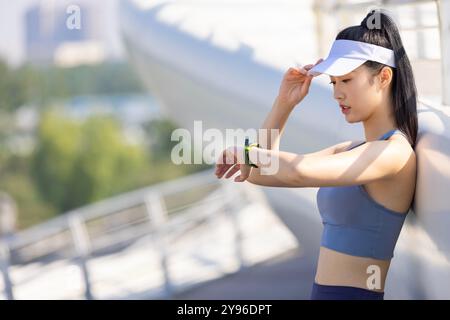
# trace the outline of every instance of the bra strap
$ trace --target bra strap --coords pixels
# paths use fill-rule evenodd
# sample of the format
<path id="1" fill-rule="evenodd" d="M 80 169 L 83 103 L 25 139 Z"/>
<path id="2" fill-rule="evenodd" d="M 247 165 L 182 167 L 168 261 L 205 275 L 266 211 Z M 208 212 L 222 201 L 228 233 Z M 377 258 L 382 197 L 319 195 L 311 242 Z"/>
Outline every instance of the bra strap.
<path id="1" fill-rule="evenodd" d="M 406 135 L 404 133 L 397 129 L 394 129 L 382 135 L 378 140 L 385 140 L 392 136 L 393 134 L 398 133 L 399 133 L 405 136 L 406 138 Z M 365 141 L 361 143 L 352 147 L 350 147 L 346 150 L 348 151 L 361 145 L 367 142 L 365 142 Z"/>
<path id="2" fill-rule="evenodd" d="M 394 129 L 390 131 L 381 136 L 378 140 L 385 140 L 392 136 L 393 134 L 397 132 L 401 133 L 402 132 L 397 129 Z"/>

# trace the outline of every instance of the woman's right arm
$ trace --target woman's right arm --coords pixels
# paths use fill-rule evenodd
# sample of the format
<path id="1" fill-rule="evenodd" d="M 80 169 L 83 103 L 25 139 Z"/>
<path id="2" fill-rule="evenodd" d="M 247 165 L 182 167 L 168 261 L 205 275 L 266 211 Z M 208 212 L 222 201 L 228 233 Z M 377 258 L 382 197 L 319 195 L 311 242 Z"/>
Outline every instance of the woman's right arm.
<path id="1" fill-rule="evenodd" d="M 312 78 L 305 73 L 315 65 L 310 64 L 299 70 L 291 68 L 286 72 L 281 83 L 279 93 L 273 104 L 272 108 L 262 125 L 261 129 L 265 129 L 266 135 L 262 137 L 258 135 L 258 141 L 260 148 L 272 150 L 279 150 L 280 140 L 283 133 L 288 117 L 297 104 L 301 102 L 308 93 Z M 261 174 L 260 168 L 251 168 L 247 181 L 258 185 L 278 187 L 291 187 L 274 176 L 276 175 L 267 175 Z M 349 147 L 352 141 L 347 141 L 313 153 L 303 155 L 306 156 L 321 156 L 333 154 L 344 150 Z M 271 129 L 277 129 L 272 134 Z M 315 63 L 320 63 L 321 59 Z"/>
<path id="2" fill-rule="evenodd" d="M 272 108 L 261 127 L 266 133 L 266 137 L 261 137 L 258 132 L 258 141 L 260 148 L 272 150 L 279 150 L 280 138 L 284 131 L 285 125 L 290 114 L 295 107 L 289 106 L 280 101 L 278 97 L 274 101 Z M 262 175 L 259 168 L 252 168 L 247 181 L 255 184 L 267 186 L 284 186 L 282 182 L 273 175 Z M 278 130 L 274 132 L 270 129 L 275 129 Z"/>
<path id="3" fill-rule="evenodd" d="M 279 150 L 280 140 L 283 133 L 285 125 L 289 116 L 292 111 L 304 98 L 308 94 L 310 85 L 313 78 L 306 73 L 315 65 L 311 64 L 299 69 L 289 68 L 285 73 L 281 82 L 278 95 L 274 102 L 271 110 L 265 120 L 261 128 L 266 134 L 261 138 L 259 129 L 258 134 L 258 141 L 260 148 L 272 150 Z M 259 168 L 252 168 L 249 176 L 246 180 L 252 183 L 261 185 L 280 186 L 280 181 L 271 175 L 262 175 Z M 315 63 L 320 63 L 322 58 Z M 273 134 L 271 129 L 276 129 Z"/>
<path id="4" fill-rule="evenodd" d="M 261 128 L 266 129 L 268 138 L 258 136 L 258 143 L 260 144 L 260 148 L 274 150 L 279 150 L 280 140 L 283 133 L 288 118 L 293 109 L 292 107 L 281 104 L 277 98 L 274 103 L 272 108 L 265 120 Z M 252 168 L 249 176 L 246 181 L 259 185 L 278 187 L 291 187 L 284 182 L 276 178 L 276 175 L 265 175 L 261 173 L 259 168 Z M 350 147 L 351 141 L 347 141 L 329 147 L 313 153 L 304 154 L 304 156 L 311 157 L 328 155 L 340 152 Z M 270 129 L 278 129 L 277 134 L 270 136 L 271 132 Z"/>

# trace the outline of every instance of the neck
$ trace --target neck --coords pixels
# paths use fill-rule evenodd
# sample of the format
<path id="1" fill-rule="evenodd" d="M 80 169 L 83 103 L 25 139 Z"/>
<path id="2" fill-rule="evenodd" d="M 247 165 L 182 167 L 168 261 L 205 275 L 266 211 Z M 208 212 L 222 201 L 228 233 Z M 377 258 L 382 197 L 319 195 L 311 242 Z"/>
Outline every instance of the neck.
<path id="1" fill-rule="evenodd" d="M 389 131 L 397 128 L 394 116 L 392 112 L 393 108 L 391 104 L 386 103 L 375 109 L 377 110 L 367 119 L 363 123 L 365 133 L 366 141 L 374 141 L 380 138 L 384 134 Z"/>

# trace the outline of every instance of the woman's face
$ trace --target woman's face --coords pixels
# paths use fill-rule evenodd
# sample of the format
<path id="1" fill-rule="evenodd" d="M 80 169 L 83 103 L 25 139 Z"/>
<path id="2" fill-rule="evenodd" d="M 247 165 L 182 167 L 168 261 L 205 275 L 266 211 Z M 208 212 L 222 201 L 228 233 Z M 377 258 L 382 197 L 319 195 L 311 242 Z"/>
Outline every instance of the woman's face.
<path id="1" fill-rule="evenodd" d="M 385 68 L 377 75 L 365 65 L 362 65 L 353 71 L 345 75 L 337 77 L 330 76 L 330 79 L 334 89 L 334 97 L 337 101 L 347 121 L 353 123 L 363 121 L 369 118 L 373 113 L 377 111 L 385 98 L 387 85 L 385 79 Z M 341 108 L 344 106 L 349 107 L 349 109 Z"/>

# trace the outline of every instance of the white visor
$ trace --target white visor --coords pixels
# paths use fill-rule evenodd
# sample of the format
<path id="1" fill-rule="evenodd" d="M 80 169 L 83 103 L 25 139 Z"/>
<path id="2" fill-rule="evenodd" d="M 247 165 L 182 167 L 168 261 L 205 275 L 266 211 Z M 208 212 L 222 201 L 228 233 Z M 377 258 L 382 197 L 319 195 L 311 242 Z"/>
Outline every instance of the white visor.
<path id="1" fill-rule="evenodd" d="M 393 50 L 388 49 L 383 47 L 363 42 L 348 40 L 336 40 L 333 44 L 328 57 L 323 61 L 309 70 L 309 74 L 315 76 L 319 75 L 323 73 L 332 76 L 342 76 L 352 71 L 360 66 L 367 61 L 373 61 L 381 63 L 394 68 L 396 67 L 395 62 L 395 56 Z"/>

